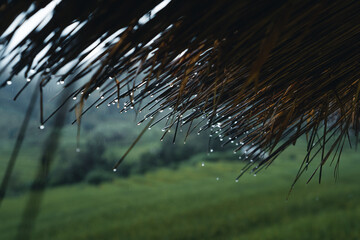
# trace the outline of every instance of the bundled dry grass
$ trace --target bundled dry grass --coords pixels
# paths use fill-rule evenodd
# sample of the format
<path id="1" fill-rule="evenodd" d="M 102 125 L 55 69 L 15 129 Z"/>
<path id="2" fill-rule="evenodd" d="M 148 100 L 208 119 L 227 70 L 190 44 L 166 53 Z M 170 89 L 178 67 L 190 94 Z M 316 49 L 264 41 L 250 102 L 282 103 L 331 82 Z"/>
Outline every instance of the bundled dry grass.
<path id="1" fill-rule="evenodd" d="M 66 99 L 75 97 L 79 100 L 75 108 L 78 123 L 87 109 L 83 109 L 84 101 L 99 87 L 104 94 L 90 107 L 116 102 L 124 97 L 128 101 L 121 111 L 132 108 L 139 112 L 145 109 L 149 110 L 144 119 L 155 118 L 153 125 L 161 119 L 169 117 L 165 130 L 174 129 L 175 135 L 179 128 L 187 124 L 189 133 L 211 129 L 213 137 L 219 136 L 225 144 L 234 143 L 238 152 L 243 146 L 252 146 L 246 156 L 257 161 L 249 162 L 243 170 L 251 169 L 256 172 L 269 165 L 289 145 L 294 144 L 299 137 L 306 134 L 308 142 L 308 152 L 299 170 L 298 178 L 317 154 L 322 156 L 317 169 L 321 173 L 322 166 L 328 161 L 335 161 L 337 167 L 342 148 L 352 128 L 357 138 L 359 132 L 360 48 L 360 1 L 263 1 L 180 1 L 141 0 L 123 1 L 114 0 L 92 1 L 62 0 L 56 7 L 49 22 L 36 28 L 11 51 L 6 51 L 17 28 L 4 32 L 20 13 L 26 12 L 24 19 L 28 19 L 51 1 L 45 0 L 29 1 L 11 0 L 0 5 L 2 58 L 12 69 L 12 75 L 2 83 L 3 88 L 17 74 L 23 71 L 28 79 L 41 78 L 40 89 L 50 82 L 56 81 L 68 87 L 88 75 L 89 80 Z M 36 64 L 33 59 L 47 46 L 48 50 Z M 167 113 L 161 116 L 163 109 L 171 109 Z M 49 119 L 41 117 L 42 125 Z M 192 124 L 195 119 L 201 119 L 200 123 Z M 138 74 L 145 77 L 138 81 Z M 151 100 L 142 103 L 145 98 Z"/>

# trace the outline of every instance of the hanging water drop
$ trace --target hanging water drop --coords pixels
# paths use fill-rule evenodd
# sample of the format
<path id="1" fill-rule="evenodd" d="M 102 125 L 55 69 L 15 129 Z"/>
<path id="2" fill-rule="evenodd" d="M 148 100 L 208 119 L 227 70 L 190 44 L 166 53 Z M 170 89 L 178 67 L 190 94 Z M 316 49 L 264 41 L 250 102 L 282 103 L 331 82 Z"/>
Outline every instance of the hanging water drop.
<path id="1" fill-rule="evenodd" d="M 205 163 L 203 161 L 201 165 L 203 168 L 205 165 Z"/>
<path id="2" fill-rule="evenodd" d="M 39 128 L 40 129 L 42 130 L 46 127 L 44 125 L 40 125 Z"/>
<path id="3" fill-rule="evenodd" d="M 11 82 L 10 80 L 6 82 L 7 85 L 11 85 L 12 84 L 12 80 Z"/>

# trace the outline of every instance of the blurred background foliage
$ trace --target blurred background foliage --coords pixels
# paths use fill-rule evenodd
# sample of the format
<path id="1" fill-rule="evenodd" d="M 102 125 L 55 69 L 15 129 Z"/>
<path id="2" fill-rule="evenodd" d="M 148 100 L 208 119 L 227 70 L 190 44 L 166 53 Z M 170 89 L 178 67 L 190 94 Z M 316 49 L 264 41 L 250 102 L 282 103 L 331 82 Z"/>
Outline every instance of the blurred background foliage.
<path id="1" fill-rule="evenodd" d="M 306 150 L 306 140 L 302 138 L 292 147 L 284 152 L 270 167 L 254 177 L 252 173 L 246 174 L 236 183 L 235 179 L 248 160 L 242 153 L 233 154 L 233 146 L 221 146 L 219 139 L 212 139 L 209 146 L 209 133 L 191 134 L 184 145 L 186 129 L 179 133 L 174 145 L 171 132 L 160 142 L 163 132 L 160 124 L 147 132 L 116 171 L 112 171 L 113 164 L 121 157 L 144 127 L 135 123 L 135 114 L 130 111 L 120 115 L 114 106 L 90 110 L 83 119 L 81 133 L 80 151 L 76 151 L 76 126 L 71 124 L 75 116 L 69 115 L 62 135 L 61 142 L 52 165 L 42 206 L 31 239 L 342 239 L 360 239 L 360 189 L 358 153 L 348 146 L 344 147 L 340 169 L 340 177 L 336 183 L 334 177 L 334 165 L 324 168 L 322 185 L 315 178 L 308 185 L 306 183 L 316 165 L 311 165 L 308 171 L 296 185 L 288 200 L 287 195 Z M 51 121 L 42 131 L 38 127 L 38 114 L 35 110 L 9 186 L 9 190 L 0 210 L 0 239 L 13 239 L 17 232 L 32 181 L 38 168 L 45 141 L 51 129 Z M 0 177 L 3 175 L 32 90 L 27 90 L 19 100 L 20 104 L 13 104 L 11 91 L 2 91 L 0 95 L 0 140 Z M 56 91 L 56 87 L 45 92 L 46 98 L 50 100 Z M 48 101 L 49 109 L 55 101 Z"/>

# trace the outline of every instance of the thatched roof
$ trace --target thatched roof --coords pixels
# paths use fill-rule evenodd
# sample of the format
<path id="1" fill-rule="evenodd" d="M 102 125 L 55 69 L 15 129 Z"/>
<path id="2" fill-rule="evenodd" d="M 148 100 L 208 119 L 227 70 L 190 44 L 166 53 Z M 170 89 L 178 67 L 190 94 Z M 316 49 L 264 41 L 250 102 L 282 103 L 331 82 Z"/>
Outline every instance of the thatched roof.
<path id="1" fill-rule="evenodd" d="M 24 81 L 24 85 L 34 84 L 32 80 L 39 77 L 41 87 L 56 81 L 67 87 L 87 76 L 91 79 L 67 98 L 79 97 L 76 109 L 78 121 L 84 111 L 83 104 L 91 93 L 99 87 L 105 94 L 90 106 L 116 102 L 121 97 L 129 100 L 123 109 L 133 107 L 137 111 L 151 108 L 146 118 L 161 118 L 162 109 L 171 109 L 167 128 L 177 131 L 179 126 L 189 125 L 189 132 L 210 129 L 226 143 L 234 142 L 235 152 L 247 145 L 252 147 L 248 157 L 258 160 L 247 165 L 244 170 L 253 169 L 257 171 L 267 166 L 288 146 L 296 142 L 299 137 L 306 134 L 308 141 L 308 152 L 298 174 L 301 174 L 316 154 L 322 155 L 318 170 L 326 161 L 338 159 L 351 128 L 357 137 L 359 131 L 360 49 L 360 1 L 264 1 L 231 1 L 133 0 L 129 1 L 107 0 L 91 0 L 85 1 L 63 0 L 55 7 L 52 18 L 41 23 L 16 45 L 12 39 L 23 22 L 52 1 L 46 0 L 23 1 L 13 0 L 0 4 L 2 58 L 12 70 L 11 77 L 0 83 L 3 88 L 10 83 L 13 76 L 23 71 L 30 82 Z M 200 125 L 191 124 L 196 119 L 202 119 Z M 142 100 L 147 98 L 151 101 L 141 105 Z M 17 17 L 17 23 L 8 28 Z M 137 75 L 145 76 L 138 81 Z M 42 117 L 42 124 L 46 121 L 46 117 Z"/>

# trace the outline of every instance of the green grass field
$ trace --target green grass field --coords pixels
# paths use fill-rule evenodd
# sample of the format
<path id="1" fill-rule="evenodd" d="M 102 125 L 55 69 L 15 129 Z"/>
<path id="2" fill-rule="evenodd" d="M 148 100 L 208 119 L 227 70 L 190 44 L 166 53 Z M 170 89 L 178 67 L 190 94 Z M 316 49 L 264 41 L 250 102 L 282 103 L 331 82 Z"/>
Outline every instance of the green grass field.
<path id="1" fill-rule="evenodd" d="M 161 169 L 142 176 L 133 176 L 128 179 L 117 179 L 113 182 L 96 186 L 91 186 L 84 184 L 48 189 L 45 193 L 40 214 L 37 219 L 32 239 L 183 239 L 360 239 L 360 181 L 358 174 L 360 167 L 356 152 L 348 151 L 344 153 L 341 164 L 339 181 L 335 183 L 332 174 L 332 168 L 327 168 L 320 186 L 315 178 L 309 185 L 305 183 L 310 172 L 298 182 L 288 200 L 287 194 L 300 162 L 302 155 L 298 147 L 290 149 L 280 156 L 272 167 L 255 176 L 247 174 L 236 183 L 235 178 L 243 165 L 235 162 L 205 162 L 205 166 L 201 167 L 201 155 L 176 170 Z M 0 209 L 0 240 L 14 239 L 28 195 L 19 196 L 7 198 Z M 297 155 L 297 160 L 289 161 L 289 155 Z"/>

